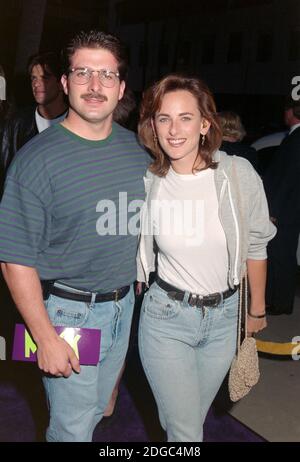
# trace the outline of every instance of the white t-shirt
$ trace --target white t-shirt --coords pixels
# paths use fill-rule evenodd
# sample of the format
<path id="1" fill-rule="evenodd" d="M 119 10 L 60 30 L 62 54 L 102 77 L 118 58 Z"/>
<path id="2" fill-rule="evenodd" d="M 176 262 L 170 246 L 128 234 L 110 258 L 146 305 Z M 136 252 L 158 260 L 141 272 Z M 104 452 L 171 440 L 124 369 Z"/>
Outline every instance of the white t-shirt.
<path id="1" fill-rule="evenodd" d="M 166 176 L 162 179 L 156 200 L 152 204 L 152 215 L 155 237 L 159 249 L 158 258 L 158 274 L 165 281 L 180 289 L 203 295 L 224 291 L 228 289 L 228 256 L 226 238 L 218 214 L 218 203 L 214 179 L 214 170 L 209 169 L 189 175 L 177 174 L 171 167 Z"/>
<path id="2" fill-rule="evenodd" d="M 47 119 L 43 117 L 39 114 L 37 107 L 35 113 L 35 118 L 38 130 L 39 133 L 48 128 L 52 125 L 56 123 L 58 123 L 64 120 L 66 116 L 67 112 L 56 118 L 52 119 Z"/>

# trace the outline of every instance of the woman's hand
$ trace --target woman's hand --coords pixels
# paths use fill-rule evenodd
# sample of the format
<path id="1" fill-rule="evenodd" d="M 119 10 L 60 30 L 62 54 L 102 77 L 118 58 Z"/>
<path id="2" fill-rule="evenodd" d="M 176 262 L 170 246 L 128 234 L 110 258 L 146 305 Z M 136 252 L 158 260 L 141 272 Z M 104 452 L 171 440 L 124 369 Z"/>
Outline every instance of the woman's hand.
<path id="1" fill-rule="evenodd" d="M 248 313 L 247 320 L 247 336 L 251 336 L 254 334 L 259 332 L 267 327 L 267 323 L 266 316 L 262 318 L 255 318 L 251 317 Z"/>

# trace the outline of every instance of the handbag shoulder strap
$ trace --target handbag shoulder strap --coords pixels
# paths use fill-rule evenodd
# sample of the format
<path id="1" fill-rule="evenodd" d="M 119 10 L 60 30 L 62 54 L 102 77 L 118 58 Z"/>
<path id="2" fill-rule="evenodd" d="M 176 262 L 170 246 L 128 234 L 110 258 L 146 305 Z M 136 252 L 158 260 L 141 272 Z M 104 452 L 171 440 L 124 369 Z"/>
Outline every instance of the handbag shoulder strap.
<path id="1" fill-rule="evenodd" d="M 246 337 L 247 333 L 247 321 L 248 307 L 247 309 L 248 301 L 248 285 L 247 272 L 246 272 L 240 284 L 239 293 L 239 302 L 238 325 L 238 332 L 237 349 L 237 353 L 239 356 L 242 340 L 241 342 L 242 336 L 242 321 L 244 318 L 244 337 Z"/>
<path id="2" fill-rule="evenodd" d="M 244 331 L 245 337 L 247 334 L 247 325 L 248 303 L 248 289 L 247 268 L 240 283 L 239 296 L 239 302 L 238 325 L 238 336 L 237 349 L 239 355 L 241 343 L 242 327 L 242 319 L 244 319 Z M 237 205 L 239 213 L 240 218 L 241 218 L 240 222 L 241 234 L 243 236 L 244 221 L 243 218 L 243 211 L 241 205 L 241 196 L 239 183 L 238 176 L 236 170 L 236 163 L 235 156 L 232 156 L 232 178 L 234 183 L 237 196 Z M 244 244 L 241 242 L 240 247 Z"/>

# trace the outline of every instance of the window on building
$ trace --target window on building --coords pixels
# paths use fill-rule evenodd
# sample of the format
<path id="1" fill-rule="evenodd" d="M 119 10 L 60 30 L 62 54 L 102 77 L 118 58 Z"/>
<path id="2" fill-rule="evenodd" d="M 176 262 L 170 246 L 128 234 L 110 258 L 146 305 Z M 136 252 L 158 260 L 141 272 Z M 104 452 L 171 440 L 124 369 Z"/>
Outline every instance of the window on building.
<path id="1" fill-rule="evenodd" d="M 215 52 L 216 34 L 203 34 L 201 37 L 201 63 L 205 65 L 214 64 Z"/>
<path id="2" fill-rule="evenodd" d="M 272 56 L 273 39 L 272 34 L 268 33 L 260 33 L 258 39 L 257 46 L 256 61 L 259 62 L 268 62 L 271 60 Z"/>
<path id="3" fill-rule="evenodd" d="M 289 42 L 288 55 L 289 60 L 292 61 L 300 60 L 300 30 L 295 30 L 290 32 Z"/>
<path id="4" fill-rule="evenodd" d="M 229 39 L 228 51 L 227 56 L 227 62 L 230 63 L 235 63 L 240 62 L 242 58 L 243 42 L 243 33 L 241 32 L 235 32 L 230 34 Z"/>

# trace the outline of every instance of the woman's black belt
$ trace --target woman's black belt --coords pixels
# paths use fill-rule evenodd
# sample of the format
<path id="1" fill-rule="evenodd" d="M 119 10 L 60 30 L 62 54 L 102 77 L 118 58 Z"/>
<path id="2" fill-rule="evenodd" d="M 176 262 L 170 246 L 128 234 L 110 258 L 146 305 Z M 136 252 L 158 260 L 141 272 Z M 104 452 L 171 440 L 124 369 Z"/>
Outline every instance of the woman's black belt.
<path id="1" fill-rule="evenodd" d="M 80 302 L 91 303 L 93 299 L 93 293 L 89 292 L 79 293 L 73 292 L 71 286 L 69 291 L 68 286 L 64 286 L 65 288 L 58 287 L 54 285 L 55 281 L 41 281 L 43 292 L 43 299 L 46 300 L 48 299 L 50 294 L 57 296 L 62 298 Z M 116 301 L 120 300 L 126 296 L 130 289 L 130 286 L 125 286 L 111 292 L 102 294 L 97 293 L 94 301 L 95 303 L 111 301 Z"/>
<path id="2" fill-rule="evenodd" d="M 203 306 L 211 307 L 215 307 L 219 305 L 221 301 L 227 299 L 236 292 L 238 286 L 234 287 L 236 288 L 231 289 L 231 288 L 223 292 L 215 293 L 205 296 L 201 296 L 197 294 L 191 293 L 189 294 L 188 301 L 189 305 L 198 307 L 199 308 L 203 308 Z M 186 292 L 178 289 L 163 280 L 157 275 L 155 281 L 162 289 L 166 291 L 169 298 L 174 300 L 183 301 Z"/>

